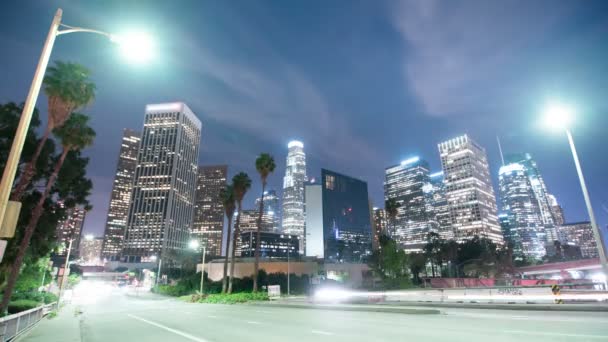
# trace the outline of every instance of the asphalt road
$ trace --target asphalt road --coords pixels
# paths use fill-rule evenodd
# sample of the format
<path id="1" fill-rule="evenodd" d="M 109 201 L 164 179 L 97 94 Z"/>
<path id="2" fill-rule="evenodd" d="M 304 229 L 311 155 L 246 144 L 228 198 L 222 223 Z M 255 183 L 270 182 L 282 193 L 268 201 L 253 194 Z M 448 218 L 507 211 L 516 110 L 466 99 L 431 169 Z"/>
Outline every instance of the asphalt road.
<path id="1" fill-rule="evenodd" d="M 224 341 L 349 341 L 494 341 L 608 341 L 608 313 L 516 311 L 500 310 L 442 309 L 440 315 L 411 315 L 391 313 L 317 310 L 245 305 L 191 304 L 148 294 L 135 295 L 114 290 L 99 296 L 94 301 L 92 295 L 86 293 L 73 299 L 82 314 L 78 315 L 62 311 L 63 321 L 57 318 L 42 323 L 20 341 L 30 342 L 43 341 L 106 341 L 139 341 L 154 342 L 179 341 L 217 342 Z M 68 331 L 65 325 L 68 319 L 80 321 L 72 326 L 79 332 Z"/>

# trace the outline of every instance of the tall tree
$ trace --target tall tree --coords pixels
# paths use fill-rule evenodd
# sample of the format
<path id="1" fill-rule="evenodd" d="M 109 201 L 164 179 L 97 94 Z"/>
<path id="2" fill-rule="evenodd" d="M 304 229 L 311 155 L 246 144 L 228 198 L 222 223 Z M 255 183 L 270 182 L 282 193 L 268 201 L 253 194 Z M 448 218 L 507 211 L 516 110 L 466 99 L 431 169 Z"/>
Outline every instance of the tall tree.
<path id="1" fill-rule="evenodd" d="M 267 177 L 275 170 L 276 166 L 274 159 L 270 154 L 262 153 L 256 160 L 255 164 L 262 183 L 262 194 L 259 206 L 259 213 L 257 223 L 256 243 L 255 252 L 255 257 L 253 281 L 253 292 L 257 292 L 258 288 L 258 279 L 260 251 L 261 240 L 260 237 L 264 204 L 264 196 L 267 183 Z"/>
<path id="2" fill-rule="evenodd" d="M 385 211 L 390 221 L 392 226 L 392 230 L 391 235 L 394 235 L 396 232 L 396 219 L 398 215 L 398 210 L 401 206 L 399 202 L 398 202 L 393 198 L 391 198 L 385 201 Z"/>
<path id="3" fill-rule="evenodd" d="M 408 286 L 410 282 L 408 270 L 409 261 L 408 256 L 402 249 L 398 248 L 397 243 L 387 235 L 383 234 L 379 236 L 379 242 L 380 248 L 373 252 L 368 264 L 374 273 L 382 278 L 385 288 L 402 288 Z"/>
<path id="4" fill-rule="evenodd" d="M 44 205 L 43 213 L 38 223 L 35 234 L 31 239 L 24 263 L 31 264 L 50 253 L 56 246 L 56 228 L 58 221 L 64 217 L 65 210 L 76 204 L 83 205 L 88 205 L 87 197 L 93 185 L 86 177 L 86 167 L 89 159 L 81 157 L 78 151 L 71 151 L 68 155 L 54 187 Z M 2 262 L 0 266 L 0 290 L 4 287 L 12 264 L 16 257 L 28 219 L 42 194 L 37 187 L 30 187 L 21 200 L 22 207 L 14 237 L 8 241 Z M 8 103 L 0 105 L 0 169 L 4 168 L 23 109 L 23 104 Z M 51 173 L 58 157 L 54 158 L 55 145 L 53 139 L 48 139 L 37 162 L 32 184 L 47 178 Z M 23 165 L 30 160 L 36 148 L 38 139 L 37 132 L 40 125 L 38 110 L 34 110 L 32 119 L 21 156 L 20 164 Z M 56 205 L 59 200 L 63 202 L 63 206 Z"/>
<path id="5" fill-rule="evenodd" d="M 229 185 L 221 191 L 220 196 L 224 209 L 227 220 L 228 225 L 227 230 L 227 235 L 225 247 L 225 252 L 226 254 L 224 262 L 222 284 L 222 293 L 225 293 L 227 290 L 227 278 L 228 262 L 230 254 L 231 237 L 232 229 L 232 221 L 235 210 L 235 200 L 234 193 L 232 185 Z"/>
<path id="6" fill-rule="evenodd" d="M 40 218 L 43 212 L 45 202 L 52 190 L 56 180 L 69 152 L 73 150 L 79 150 L 91 145 L 95 136 L 95 132 L 92 128 L 88 126 L 89 117 L 83 114 L 73 113 L 63 126 L 57 129 L 55 133 L 60 140 L 63 150 L 52 172 L 47 181 L 45 189 L 36 206 L 32 212 L 28 223 L 15 260 L 12 266 L 0 305 L 0 312 L 5 313 L 20 270 L 26 252 L 33 234 Z"/>
<path id="7" fill-rule="evenodd" d="M 0 105 L 0 169 L 3 169 L 7 160 L 20 119 L 23 109 L 23 104 L 19 105 L 12 102 Z M 37 132 L 41 123 L 39 117 L 39 112 L 35 108 L 33 114 L 20 159 L 20 164 L 17 171 L 19 172 L 27 161 L 31 160 L 39 141 L 37 136 Z M 50 159 L 54 152 L 55 148 L 53 140 L 47 140 L 40 153 L 32 180 L 34 182 L 46 177 L 52 169 L 52 165 L 49 166 Z"/>
<path id="8" fill-rule="evenodd" d="M 34 176 L 36 163 L 50 135 L 53 130 L 62 126 L 69 117 L 72 112 L 92 102 L 95 97 L 95 85 L 90 79 L 90 71 L 83 66 L 75 63 L 57 61 L 54 66 L 48 67 L 44 81 L 44 91 L 48 98 L 48 118 L 46 128 L 30 161 L 27 163 L 11 196 L 11 200 L 19 201 Z"/>
<path id="9" fill-rule="evenodd" d="M 251 180 L 247 174 L 243 172 L 240 172 L 233 177 L 232 182 L 234 193 L 235 198 L 237 205 L 237 216 L 234 230 L 234 234 L 232 247 L 231 258 L 230 275 L 228 288 L 227 293 L 232 293 L 232 288 L 234 275 L 235 259 L 235 254 L 237 245 L 237 241 L 239 236 L 240 231 L 239 226 L 240 222 L 240 218 L 242 210 L 242 201 L 246 193 L 251 186 Z"/>

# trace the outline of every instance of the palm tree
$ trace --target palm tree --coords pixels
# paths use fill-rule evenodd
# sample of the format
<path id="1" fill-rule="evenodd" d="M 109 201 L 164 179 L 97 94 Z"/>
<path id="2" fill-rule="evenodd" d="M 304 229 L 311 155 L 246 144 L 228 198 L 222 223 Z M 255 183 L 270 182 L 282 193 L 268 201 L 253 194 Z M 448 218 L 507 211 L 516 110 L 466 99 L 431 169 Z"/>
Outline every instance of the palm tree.
<path id="1" fill-rule="evenodd" d="M 242 201 L 246 193 L 251 186 L 251 180 L 247 174 L 242 171 L 234 176 L 232 180 L 233 188 L 235 199 L 237 203 L 237 215 L 232 242 L 231 262 L 229 283 L 227 293 L 231 294 L 232 290 L 235 261 L 235 253 L 237 245 L 237 241 L 239 236 L 239 229 L 240 217 L 242 209 Z"/>
<path id="2" fill-rule="evenodd" d="M 259 213 L 258 217 L 256 238 L 255 257 L 253 281 L 253 292 L 257 292 L 258 288 L 258 280 L 260 249 L 260 233 L 262 224 L 262 220 L 264 201 L 264 196 L 268 175 L 273 172 L 276 167 L 274 159 L 270 154 L 262 153 L 256 160 L 255 165 L 262 182 L 262 194 L 259 207 Z"/>
<path id="3" fill-rule="evenodd" d="M 221 191 L 220 196 L 224 209 L 228 224 L 227 233 L 226 245 L 225 246 L 226 256 L 224 262 L 223 274 L 222 283 L 222 293 L 225 293 L 227 289 L 227 275 L 230 244 L 231 242 L 232 221 L 235 209 L 235 201 L 233 187 L 232 185 L 229 185 Z"/>
<path id="4" fill-rule="evenodd" d="M 92 102 L 95 97 L 95 84 L 90 81 L 90 71 L 83 66 L 75 63 L 68 63 L 57 61 L 54 66 L 48 67 L 44 81 L 45 86 L 44 91 L 48 98 L 48 118 L 46 128 L 41 138 L 31 159 L 26 165 L 17 185 L 12 193 L 11 200 L 19 201 L 34 176 L 36 163 L 49 136 L 53 130 L 62 126 L 69 117 L 72 112 Z"/>
<path id="5" fill-rule="evenodd" d="M 18 250 L 16 258 L 11 268 L 11 272 L 8 279 L 0 306 L 0 313 L 4 313 L 7 307 L 19 274 L 23 260 L 33 234 L 43 211 L 45 201 L 50 194 L 64 162 L 67 156 L 70 151 L 82 149 L 92 144 L 95 136 L 95 132 L 92 128 L 88 126 L 89 117 L 83 114 L 73 113 L 63 126 L 59 128 L 55 131 L 55 135 L 61 140 L 63 150 L 55 165 L 52 173 L 49 177 L 44 191 L 32 213 L 25 229 L 24 235 Z"/>
<path id="6" fill-rule="evenodd" d="M 402 206 L 393 198 L 391 198 L 385 201 L 385 211 L 391 222 L 392 228 L 393 231 L 391 235 L 395 233 L 396 231 L 396 220 L 398 213 L 398 209 Z"/>

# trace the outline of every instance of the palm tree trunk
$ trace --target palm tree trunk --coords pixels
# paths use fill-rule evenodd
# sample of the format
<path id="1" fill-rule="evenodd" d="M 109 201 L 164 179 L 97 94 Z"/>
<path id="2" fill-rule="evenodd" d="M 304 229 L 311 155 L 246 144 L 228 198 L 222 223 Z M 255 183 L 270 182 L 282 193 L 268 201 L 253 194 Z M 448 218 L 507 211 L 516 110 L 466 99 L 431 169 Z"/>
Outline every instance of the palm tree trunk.
<path id="1" fill-rule="evenodd" d="M 229 295 L 232 291 L 233 280 L 234 276 L 235 260 L 235 253 L 237 246 L 237 242 L 239 233 L 239 229 L 241 210 L 242 201 L 238 201 L 237 217 L 235 225 L 234 234 L 232 241 L 233 242 L 233 246 L 231 254 L 231 259 L 230 272 L 229 283 L 227 292 Z"/>
<path id="2" fill-rule="evenodd" d="M 47 182 L 45 189 L 36 206 L 25 229 L 25 233 L 20 245 L 16 259 L 11 268 L 11 272 L 8 279 L 0 306 L 0 313 L 5 313 L 9 302 L 21 268 L 25 254 L 38 222 L 42 214 L 44 208 L 44 204 L 58 176 L 58 174 L 66 158 L 69 148 L 64 148 L 60 158 Z"/>
<path id="3" fill-rule="evenodd" d="M 266 185 L 266 181 L 264 179 L 262 182 L 262 194 L 260 203 L 258 220 L 256 238 L 255 258 L 254 267 L 253 284 L 253 288 L 252 292 L 258 292 L 258 277 L 259 269 L 260 247 L 261 246 L 260 235 L 262 222 L 264 199 L 264 193 Z"/>
<path id="4" fill-rule="evenodd" d="M 227 231 L 226 248 L 226 254 L 224 262 L 223 274 L 222 283 L 222 293 L 225 293 L 227 289 L 227 278 L 228 262 L 230 254 L 231 232 L 232 234 L 232 217 L 228 217 L 228 227 Z"/>
<path id="5" fill-rule="evenodd" d="M 36 165 L 38 159 L 46 142 L 47 141 L 51 131 L 50 126 L 47 126 L 43 135 L 37 146 L 34 154 L 31 159 L 26 165 L 25 169 L 20 178 L 18 183 L 13 192 L 11 196 L 11 201 L 20 201 L 27 187 L 30 183 L 35 173 Z"/>

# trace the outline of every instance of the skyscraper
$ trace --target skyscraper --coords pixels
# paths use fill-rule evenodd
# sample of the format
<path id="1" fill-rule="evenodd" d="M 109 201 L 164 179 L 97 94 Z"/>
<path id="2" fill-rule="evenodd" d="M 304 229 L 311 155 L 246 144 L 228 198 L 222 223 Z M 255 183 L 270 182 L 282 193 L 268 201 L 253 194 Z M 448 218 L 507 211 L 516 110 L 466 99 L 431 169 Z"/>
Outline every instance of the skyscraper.
<path id="1" fill-rule="evenodd" d="M 81 240 L 80 245 L 80 250 L 79 257 L 87 264 L 92 265 L 96 265 L 101 264 L 100 258 L 101 254 L 102 246 L 104 239 L 100 237 L 95 237 L 91 235 L 87 235 Z"/>
<path id="2" fill-rule="evenodd" d="M 206 245 L 206 254 L 213 256 L 221 256 L 222 241 L 224 222 L 224 210 L 220 195 L 222 190 L 226 188 L 227 172 L 227 165 L 215 165 L 213 166 L 199 166 L 197 183 L 196 196 L 192 234 L 192 238 L 199 240 L 199 249 Z"/>
<path id="3" fill-rule="evenodd" d="M 564 224 L 565 222 L 565 218 L 563 209 L 559 203 L 558 202 L 555 196 L 551 194 L 548 194 L 547 196 L 553 216 L 555 225 L 560 226 Z"/>
<path id="4" fill-rule="evenodd" d="M 314 184 L 306 185 L 306 204 L 307 208 L 306 223 L 306 255 L 321 258 L 327 263 L 363 263 L 372 251 L 372 231 L 368 197 L 367 183 L 357 179 L 328 170 L 322 169 L 321 184 Z"/>
<path id="5" fill-rule="evenodd" d="M 137 155 L 139 150 L 140 138 L 139 133 L 129 129 L 124 129 L 111 195 L 104 234 L 102 251 L 101 255 L 102 259 L 113 260 L 119 259 L 122 248 L 131 196 L 134 176 L 137 163 Z"/>
<path id="6" fill-rule="evenodd" d="M 496 200 L 491 180 L 485 149 L 471 139 L 466 134 L 438 144 L 444 176 L 446 196 L 449 208 L 451 224 L 457 241 L 467 240 L 475 235 L 488 238 L 497 243 L 503 243 L 502 231 L 498 222 Z"/>
<path id="7" fill-rule="evenodd" d="M 449 208 L 446 196 L 443 172 L 440 171 L 429 174 L 429 182 L 423 186 L 423 191 L 425 195 L 426 199 L 427 212 L 430 219 L 435 222 L 438 230 L 437 232 L 441 238 L 447 240 L 454 239 L 454 232 L 451 225 Z"/>
<path id="8" fill-rule="evenodd" d="M 529 153 L 517 153 L 513 154 L 507 154 L 505 157 L 505 164 L 517 164 L 522 165 L 526 176 L 529 181 L 532 192 L 533 191 L 538 208 L 543 224 L 549 226 L 553 226 L 555 222 L 551 209 L 551 205 L 549 199 L 550 194 L 549 193 L 546 186 L 537 164 Z"/>
<path id="9" fill-rule="evenodd" d="M 499 171 L 499 184 L 500 204 L 501 210 L 506 216 L 508 222 L 504 222 L 505 218 L 501 216 L 501 224 L 505 240 L 512 244 L 515 256 L 522 256 L 540 259 L 545 255 L 545 232 L 542 215 L 537 196 L 533 188 L 532 182 L 524 165 L 519 163 L 511 163 L 501 167 Z"/>
<path id="10" fill-rule="evenodd" d="M 302 242 L 299 246 L 301 255 L 305 249 L 304 235 L 305 231 L 305 225 L 304 184 L 307 180 L 306 171 L 306 163 L 303 143 L 299 141 L 291 141 L 288 145 L 288 153 L 286 163 L 286 171 L 283 182 L 282 225 L 283 234 L 293 235 L 297 235 Z"/>
<path id="11" fill-rule="evenodd" d="M 279 220 L 280 214 L 279 209 L 279 199 L 274 190 L 269 190 L 264 192 L 263 196 L 264 198 L 263 207 L 262 226 L 262 230 L 269 232 L 279 232 Z M 255 207 L 258 211 L 261 200 L 261 196 L 255 200 Z"/>
<path id="12" fill-rule="evenodd" d="M 586 258 L 597 258 L 599 254 L 596 242 L 591 225 L 589 221 L 583 221 L 585 222 L 580 222 L 565 224 L 558 228 L 560 231 L 559 235 L 563 237 L 565 241 L 561 241 L 564 243 L 574 244 L 580 248 L 582 256 Z"/>
<path id="13" fill-rule="evenodd" d="M 430 216 L 428 199 L 423 190 L 426 184 L 430 184 L 430 177 L 429 166 L 427 162 L 417 157 L 415 157 L 402 161 L 399 165 L 391 166 L 385 170 L 385 181 L 384 186 L 385 200 L 393 199 L 399 203 L 398 213 L 395 224 L 393 235 L 399 246 L 409 252 L 417 252 L 421 251 L 427 241 L 428 233 L 438 231 L 438 226 L 434 219 Z"/>
<path id="14" fill-rule="evenodd" d="M 70 240 L 72 239 L 71 257 L 78 256 L 79 254 L 79 248 L 80 240 L 85 218 L 87 212 L 81 207 L 75 207 L 71 208 L 67 208 L 65 214 L 65 218 L 58 222 L 56 234 L 59 243 L 65 247 L 59 250 L 58 255 L 66 255 Z M 62 202 L 59 206 L 63 206 Z"/>
<path id="15" fill-rule="evenodd" d="M 174 103 L 152 104 L 146 106 L 144 125 L 134 179 L 131 204 L 129 211 L 123 254 L 128 261 L 143 261 L 150 260 L 154 257 L 162 257 L 166 251 L 178 251 L 186 249 L 192 226 L 198 167 L 198 156 L 201 133 L 201 122 L 186 104 L 179 102 Z"/>

